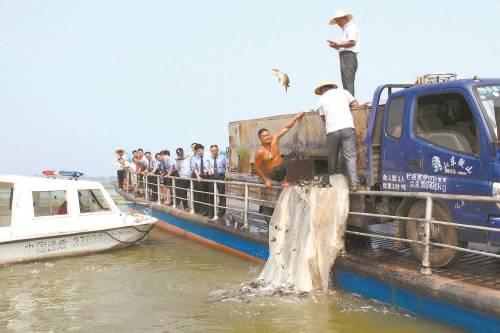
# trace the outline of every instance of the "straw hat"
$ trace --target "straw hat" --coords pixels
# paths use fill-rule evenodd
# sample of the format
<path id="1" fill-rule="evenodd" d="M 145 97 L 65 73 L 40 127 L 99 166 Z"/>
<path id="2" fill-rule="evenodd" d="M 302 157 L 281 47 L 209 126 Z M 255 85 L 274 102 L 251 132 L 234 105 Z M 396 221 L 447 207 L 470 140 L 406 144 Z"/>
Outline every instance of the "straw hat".
<path id="1" fill-rule="evenodd" d="M 335 89 L 339 87 L 334 83 L 330 81 L 326 80 L 324 80 L 316 87 L 314 91 L 316 95 L 322 95 L 322 93 L 320 91 L 321 88 L 328 86 L 330 86 Z"/>
<path id="2" fill-rule="evenodd" d="M 125 150 L 126 149 L 120 148 L 118 148 L 115 152 L 116 154 L 120 154 L 118 153 L 123 152 L 124 154 Z"/>
<path id="3" fill-rule="evenodd" d="M 348 22 L 352 20 L 353 16 L 352 14 L 347 12 L 344 10 L 336 10 L 334 14 L 334 16 L 329 22 L 330 25 L 334 25 L 337 24 L 336 18 L 337 19 L 343 17 L 347 17 Z"/>

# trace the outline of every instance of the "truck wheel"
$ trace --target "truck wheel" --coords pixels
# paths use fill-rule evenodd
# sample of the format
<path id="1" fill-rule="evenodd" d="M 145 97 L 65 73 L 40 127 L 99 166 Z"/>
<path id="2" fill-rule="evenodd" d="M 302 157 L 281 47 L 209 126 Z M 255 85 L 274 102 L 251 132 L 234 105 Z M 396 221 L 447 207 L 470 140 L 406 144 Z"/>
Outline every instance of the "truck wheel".
<path id="1" fill-rule="evenodd" d="M 434 267 L 443 267 L 451 264 L 459 259 L 462 254 L 461 251 L 445 248 L 431 246 L 429 257 L 430 265 Z M 440 243 L 453 246 L 461 246 L 462 244 L 459 240 L 456 228 L 449 226 L 434 224 L 431 227 L 431 242 Z M 408 221 L 406 228 L 407 239 L 423 241 L 424 237 L 424 221 Z M 440 205 L 435 203 L 433 206 L 433 219 L 447 222 L 451 221 L 451 216 L 447 209 Z M 425 218 L 425 201 L 417 201 L 412 207 L 409 212 L 408 217 Z M 423 253 L 423 246 L 415 243 L 409 243 L 414 255 L 421 260 Z"/>

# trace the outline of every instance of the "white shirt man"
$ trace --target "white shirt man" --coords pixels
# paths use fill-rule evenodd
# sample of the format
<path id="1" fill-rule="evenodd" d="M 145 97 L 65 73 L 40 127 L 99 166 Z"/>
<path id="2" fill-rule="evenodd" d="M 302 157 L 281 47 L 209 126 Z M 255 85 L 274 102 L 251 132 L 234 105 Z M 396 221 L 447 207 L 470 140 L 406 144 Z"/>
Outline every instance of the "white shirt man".
<path id="1" fill-rule="evenodd" d="M 130 170 L 132 166 L 130 162 L 128 160 L 121 158 L 119 160 L 120 165 L 120 169 L 125 170 Z"/>
<path id="2" fill-rule="evenodd" d="M 138 167 L 137 172 L 140 173 L 146 171 L 149 165 L 149 161 L 146 157 L 142 149 L 140 147 L 137 151 L 137 158 L 136 163 Z"/>
<path id="3" fill-rule="evenodd" d="M 178 171 L 180 177 L 187 178 L 191 178 L 192 174 L 192 170 L 191 157 L 189 156 L 184 156 L 184 151 L 180 148 L 176 151 L 178 158 L 177 156 L 176 168 Z"/>
<path id="4" fill-rule="evenodd" d="M 352 21 L 353 15 L 343 10 L 336 10 L 334 17 L 329 21 L 330 25 L 338 25 L 342 30 L 342 40 L 337 41 L 327 40 L 330 47 L 339 51 L 340 64 L 340 68 L 343 88 L 349 91 L 354 97 L 354 85 L 355 77 L 358 66 L 357 55 L 360 49 L 359 34 L 357 27 Z"/>
<path id="5" fill-rule="evenodd" d="M 342 39 L 340 42 L 346 42 L 353 41 L 355 42 L 353 46 L 341 47 L 339 47 L 339 53 L 343 51 L 349 51 L 353 52 L 357 54 L 359 53 L 360 47 L 359 34 L 357 26 L 351 21 L 347 22 L 342 28 L 341 26 L 342 32 Z"/>
<path id="6" fill-rule="evenodd" d="M 184 150 L 181 148 L 177 148 L 176 151 L 177 158 L 176 161 L 176 169 L 179 175 L 182 179 L 177 179 L 176 183 L 177 193 L 176 204 L 178 207 L 182 201 L 185 210 L 189 209 L 188 208 L 187 201 L 187 190 L 190 186 L 190 182 L 188 178 L 190 178 L 192 174 L 191 159 L 189 156 L 184 156 Z"/>
<path id="7" fill-rule="evenodd" d="M 345 89 L 338 88 L 336 89 L 330 89 L 322 94 L 319 100 L 318 109 L 320 115 L 325 117 L 326 132 L 329 133 L 337 131 L 343 128 L 354 128 L 354 124 L 350 108 L 350 104 L 357 100 Z"/>
<path id="8" fill-rule="evenodd" d="M 113 159 L 113 164 L 115 165 L 117 170 L 118 170 L 122 169 L 122 165 L 120 164 L 118 160 L 121 158 L 124 160 L 131 162 L 127 155 L 123 149 L 118 149 L 115 154 L 114 161 Z"/>
<path id="9" fill-rule="evenodd" d="M 147 156 L 143 155 L 142 156 L 140 160 L 141 167 L 146 170 L 148 169 L 149 165 L 149 160 L 145 157 Z"/>
<path id="10" fill-rule="evenodd" d="M 343 155 L 347 169 L 351 191 L 357 191 L 359 184 L 357 173 L 357 140 L 356 133 L 350 107 L 360 106 L 354 98 L 349 92 L 343 89 L 339 89 L 336 84 L 324 80 L 315 90 L 315 94 L 320 96 L 318 111 L 325 125 L 327 136 L 328 164 L 329 174 L 332 175 L 336 173 L 339 148 L 342 148 Z"/>

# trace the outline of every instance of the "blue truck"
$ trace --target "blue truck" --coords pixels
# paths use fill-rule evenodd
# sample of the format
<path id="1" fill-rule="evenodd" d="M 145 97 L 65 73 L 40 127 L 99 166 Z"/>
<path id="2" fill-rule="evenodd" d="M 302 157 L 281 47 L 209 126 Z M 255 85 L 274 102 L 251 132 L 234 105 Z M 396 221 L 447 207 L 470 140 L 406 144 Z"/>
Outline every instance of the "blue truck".
<path id="1" fill-rule="evenodd" d="M 358 134 L 358 169 L 367 189 L 378 191 L 413 192 L 426 192 L 456 195 L 473 195 L 493 197 L 500 197 L 500 142 L 497 129 L 500 119 L 500 79 L 481 79 L 476 77 L 471 79 L 458 79 L 425 84 L 384 84 L 375 90 L 372 103 L 353 110 L 353 116 Z M 324 128 L 317 113 L 311 112 L 283 139 L 282 148 L 291 179 L 309 178 L 326 171 L 326 146 Z M 273 132 L 283 125 L 291 115 L 286 115 L 229 123 L 229 147 L 230 167 L 229 180 L 259 181 L 253 173 L 253 155 L 258 145 L 256 131 L 261 127 L 269 128 Z M 434 202 L 433 219 L 441 221 L 450 221 L 461 224 L 495 228 L 500 228 L 500 204 L 452 200 Z M 351 210 L 420 218 L 425 217 L 425 201 L 413 197 L 397 198 L 352 195 L 351 200 Z M 451 227 L 444 225 L 433 224 L 431 235 L 433 241 L 454 246 L 467 247 L 468 243 L 481 243 L 487 246 L 500 246 L 500 233 Z M 457 260 L 462 252 L 447 248 L 433 248 L 430 255 L 430 264 L 435 267 L 445 266 Z M 415 240 L 422 238 L 422 223 L 398 222 L 397 234 Z M 384 219 L 352 216 L 349 221 L 350 228 L 363 229 L 374 223 L 384 222 Z M 256 196 L 269 199 L 278 195 L 277 191 L 262 189 Z M 412 252 L 419 258 L 422 254 L 422 246 L 411 243 Z M 273 207 L 264 204 L 258 209 L 262 212 L 271 212 Z M 233 188 L 228 191 L 237 192 L 241 189 Z"/>

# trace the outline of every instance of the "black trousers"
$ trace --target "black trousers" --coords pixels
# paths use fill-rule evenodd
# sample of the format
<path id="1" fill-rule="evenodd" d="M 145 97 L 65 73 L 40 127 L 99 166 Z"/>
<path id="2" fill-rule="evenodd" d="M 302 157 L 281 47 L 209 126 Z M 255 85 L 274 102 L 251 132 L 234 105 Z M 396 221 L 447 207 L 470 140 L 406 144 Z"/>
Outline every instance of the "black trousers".
<path id="1" fill-rule="evenodd" d="M 123 189 L 123 184 L 125 176 L 125 170 L 117 170 L 117 174 L 118 184 L 120 189 Z"/>
<path id="2" fill-rule="evenodd" d="M 173 180 L 170 178 L 163 178 L 163 182 L 162 180 L 163 186 L 164 184 L 166 188 L 170 189 L 170 195 L 173 196 L 174 191 L 173 190 Z M 172 172 L 171 176 L 175 177 L 179 177 L 179 173 L 176 170 Z M 177 192 L 177 188 L 179 185 L 177 184 L 178 180 L 176 178 L 176 185 L 175 183 L 176 189 Z M 178 202 L 176 198 L 176 205 L 179 205 L 179 200 Z M 171 203 L 175 202 L 173 201 L 174 199 L 172 198 Z M 179 196 L 176 192 L 176 197 Z"/>
<path id="3" fill-rule="evenodd" d="M 148 184 L 147 183 L 149 193 L 148 196 L 150 201 L 157 201 L 158 199 L 158 187 L 159 181 L 160 183 L 159 177 L 153 176 L 147 176 L 146 180 Z"/>
<path id="4" fill-rule="evenodd" d="M 205 213 L 210 214 L 210 195 L 208 194 L 209 186 L 208 182 L 206 182 L 195 180 L 193 185 L 194 189 L 194 202 L 193 204 L 195 213 Z M 208 175 L 199 176 L 203 179 L 208 179 Z"/>
<path id="5" fill-rule="evenodd" d="M 344 51 L 339 53 L 340 60 L 340 64 L 342 83 L 344 89 L 349 91 L 355 97 L 354 90 L 355 92 L 354 85 L 355 77 L 358 66 L 357 57 L 356 53 L 349 51 Z"/>
<path id="6" fill-rule="evenodd" d="M 137 196 L 142 196 L 145 187 L 144 180 L 145 179 L 144 175 L 140 174 L 137 174 L 137 192 L 134 194 Z"/>
<path id="7" fill-rule="evenodd" d="M 222 194 L 221 196 L 218 195 L 218 200 L 217 205 L 219 206 L 218 210 L 218 214 L 221 215 L 225 215 L 226 209 L 226 197 L 222 196 L 226 193 L 225 184 L 219 183 L 216 184 L 218 194 Z M 210 211 L 209 215 L 213 215 L 213 199 L 214 183 L 209 183 L 209 192 L 211 193 L 209 199 L 212 204 L 211 209 L 211 213 Z M 220 174 L 218 175 L 214 175 L 210 176 L 210 179 L 215 180 L 223 181 L 225 180 L 225 176 L 224 174 Z"/>
<path id="8" fill-rule="evenodd" d="M 189 177 L 184 179 L 176 179 L 176 206 L 180 206 L 181 201 L 182 203 L 184 208 L 188 208 L 187 201 L 187 190 L 189 189 L 190 185 L 190 181 Z"/>

